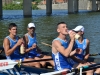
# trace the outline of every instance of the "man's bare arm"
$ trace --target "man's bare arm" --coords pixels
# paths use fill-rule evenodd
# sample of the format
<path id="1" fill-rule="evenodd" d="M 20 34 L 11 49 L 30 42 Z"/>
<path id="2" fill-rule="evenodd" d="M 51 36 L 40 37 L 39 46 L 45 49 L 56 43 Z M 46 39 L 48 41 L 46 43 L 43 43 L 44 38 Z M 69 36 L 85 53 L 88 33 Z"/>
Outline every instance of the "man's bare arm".
<path id="1" fill-rule="evenodd" d="M 18 46 L 17 44 L 13 46 L 14 47 L 10 49 L 10 43 L 8 39 L 6 38 L 5 38 L 3 43 L 4 47 L 5 53 L 7 56 L 10 56 Z"/>
<path id="2" fill-rule="evenodd" d="M 55 48 L 55 49 L 66 57 L 67 57 L 71 54 L 70 53 L 72 50 L 74 42 L 74 40 L 71 40 L 69 44 L 68 48 L 65 49 L 61 44 L 60 41 L 56 40 L 52 43 L 53 48 L 54 46 Z"/>
<path id="3" fill-rule="evenodd" d="M 87 39 L 86 43 L 87 42 L 86 54 L 85 52 L 84 60 L 87 60 L 89 57 L 89 47 L 90 43 L 88 39 Z"/>

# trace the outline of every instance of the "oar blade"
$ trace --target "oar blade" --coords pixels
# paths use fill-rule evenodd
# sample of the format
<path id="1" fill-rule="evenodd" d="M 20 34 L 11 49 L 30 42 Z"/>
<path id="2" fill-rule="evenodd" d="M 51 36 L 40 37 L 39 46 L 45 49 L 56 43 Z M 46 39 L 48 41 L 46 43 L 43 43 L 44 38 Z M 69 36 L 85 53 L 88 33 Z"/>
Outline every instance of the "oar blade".
<path id="1" fill-rule="evenodd" d="M 19 63 L 11 60 L 0 60 L 0 71 L 6 69 L 10 69 L 12 68 L 17 64 Z"/>

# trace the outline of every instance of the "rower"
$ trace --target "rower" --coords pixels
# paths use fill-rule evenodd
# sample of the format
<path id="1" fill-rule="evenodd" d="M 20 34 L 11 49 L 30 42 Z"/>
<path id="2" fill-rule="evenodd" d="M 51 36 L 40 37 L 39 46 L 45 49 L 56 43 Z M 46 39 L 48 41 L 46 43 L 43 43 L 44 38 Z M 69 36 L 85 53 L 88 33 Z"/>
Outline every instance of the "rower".
<path id="1" fill-rule="evenodd" d="M 85 66 L 85 64 L 82 64 L 78 63 L 80 64 L 75 64 L 71 65 L 68 61 L 67 59 L 69 59 L 67 58 L 73 55 L 78 51 L 74 50 L 73 49 L 74 44 L 75 40 L 75 37 L 74 39 L 75 35 L 75 32 L 71 31 L 69 35 L 70 39 L 69 43 L 68 40 L 66 38 L 68 35 L 68 28 L 65 22 L 61 22 L 57 24 L 57 27 L 58 37 L 53 40 L 52 45 L 52 56 L 55 63 L 55 70 L 59 71 L 62 70 L 70 70 L 74 67 L 78 67 L 76 68 L 83 66 Z M 93 75 L 93 70 L 88 70 L 90 71 L 86 71 L 87 75 Z"/>
<path id="2" fill-rule="evenodd" d="M 90 65 L 90 64 L 94 64 L 92 61 L 91 63 L 87 62 L 87 61 L 89 57 L 89 51 L 90 41 L 84 37 L 84 27 L 82 25 L 78 25 L 78 26 L 73 29 L 73 30 L 76 34 L 80 36 L 80 38 L 76 39 L 75 42 L 74 47 L 72 47 L 78 51 L 76 52 L 75 56 L 72 56 L 72 59 L 74 59 L 70 61 L 72 64 L 79 63 Z M 99 68 L 97 69 L 96 69 L 95 73 L 100 74 L 100 68 Z"/>
<path id="3" fill-rule="evenodd" d="M 34 59 L 27 59 L 25 58 L 25 54 L 21 55 L 20 52 L 19 48 L 20 49 L 19 47 L 21 46 L 22 42 L 24 42 L 22 38 L 19 38 L 19 36 L 17 36 L 17 25 L 14 23 L 10 23 L 9 26 L 9 30 L 8 28 L 9 34 L 8 36 L 4 38 L 3 45 L 5 53 L 7 59 L 10 59 L 14 61 L 19 61 L 21 59 L 23 61 L 29 61 Z M 34 66 L 40 68 L 40 63 L 38 62 L 33 62 L 25 64 L 22 65 L 30 66 Z"/>
<path id="4" fill-rule="evenodd" d="M 25 34 L 24 39 L 26 46 L 25 44 L 26 48 L 26 57 L 29 58 L 36 59 L 34 60 L 46 59 L 53 58 L 50 56 L 44 55 L 40 52 L 43 51 L 37 46 L 37 42 L 35 30 L 36 28 L 34 23 L 29 23 L 27 27 L 27 31 L 29 31 Z M 39 63 L 43 66 L 41 67 L 45 67 L 47 62 L 51 64 L 53 67 L 54 65 L 54 64 L 53 60 L 49 60 L 51 61 L 43 61 Z"/>

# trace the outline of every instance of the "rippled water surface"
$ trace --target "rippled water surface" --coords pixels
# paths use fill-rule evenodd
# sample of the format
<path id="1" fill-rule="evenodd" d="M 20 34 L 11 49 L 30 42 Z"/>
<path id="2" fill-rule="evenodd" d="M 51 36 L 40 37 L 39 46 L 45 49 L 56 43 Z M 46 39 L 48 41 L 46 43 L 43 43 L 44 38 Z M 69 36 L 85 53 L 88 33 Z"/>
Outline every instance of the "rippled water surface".
<path id="1" fill-rule="evenodd" d="M 56 29 L 56 24 L 59 22 L 63 21 L 67 23 L 69 28 L 69 29 L 73 29 L 75 26 L 79 25 L 83 25 L 85 28 L 85 37 L 89 39 L 90 41 L 90 53 L 97 53 L 99 52 L 100 54 L 100 12 L 89 12 L 81 11 L 77 14 L 67 14 L 67 10 L 53 10 L 52 15 L 50 16 L 46 16 L 45 13 L 46 13 L 45 10 L 33 10 L 32 13 L 33 14 L 32 18 L 24 18 L 23 15 L 23 11 L 21 10 L 4 10 L 3 13 L 3 20 L 0 21 L 0 46 L 2 46 L 3 39 L 8 35 L 8 24 L 12 22 L 16 23 L 18 26 L 18 34 L 21 38 L 27 31 L 27 24 L 30 22 L 34 22 L 36 25 L 36 29 L 38 44 L 40 48 L 44 51 L 46 51 L 51 52 L 51 48 L 42 44 L 41 43 L 41 42 L 45 42 L 46 43 L 51 44 L 52 40 L 57 36 Z"/>

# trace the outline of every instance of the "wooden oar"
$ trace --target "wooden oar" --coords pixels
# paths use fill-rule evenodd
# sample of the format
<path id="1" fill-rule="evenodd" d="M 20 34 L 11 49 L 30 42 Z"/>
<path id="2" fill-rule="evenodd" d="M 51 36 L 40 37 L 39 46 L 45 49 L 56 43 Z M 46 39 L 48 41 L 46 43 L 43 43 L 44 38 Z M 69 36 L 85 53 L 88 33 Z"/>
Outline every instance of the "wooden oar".
<path id="1" fill-rule="evenodd" d="M 96 53 L 94 54 L 90 54 L 90 56 L 95 56 L 100 55 L 100 53 Z M 52 45 L 42 42 L 41 43 L 47 46 L 52 47 Z"/>
<path id="2" fill-rule="evenodd" d="M 41 43 L 47 46 L 52 47 L 52 45 L 42 42 Z"/>
<path id="3" fill-rule="evenodd" d="M 95 56 L 100 55 L 100 53 L 96 53 L 94 54 L 90 54 L 90 56 Z"/>

